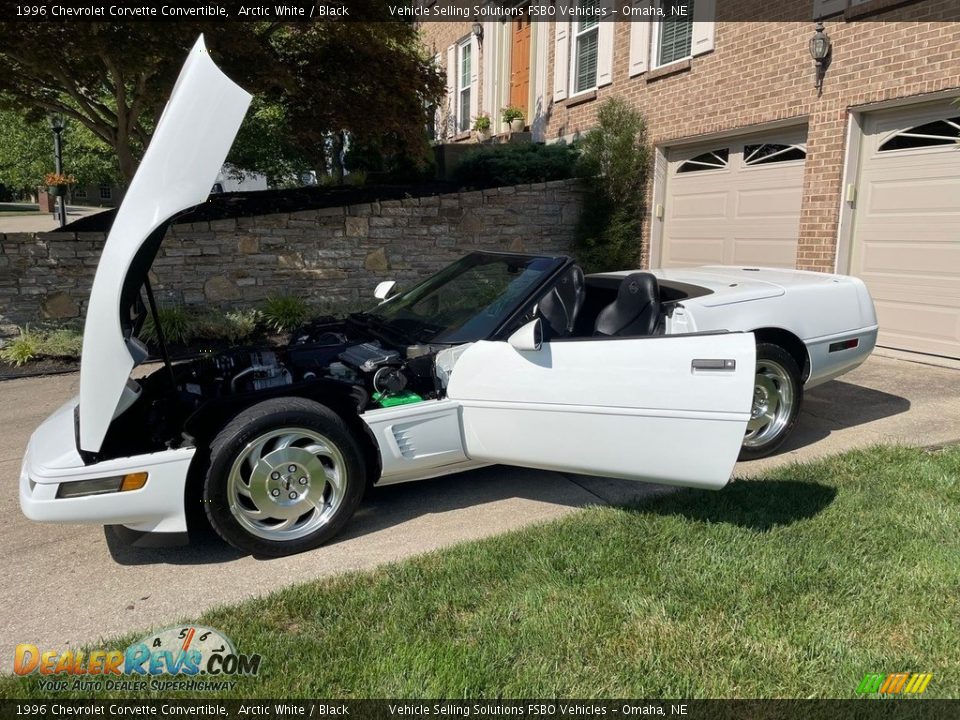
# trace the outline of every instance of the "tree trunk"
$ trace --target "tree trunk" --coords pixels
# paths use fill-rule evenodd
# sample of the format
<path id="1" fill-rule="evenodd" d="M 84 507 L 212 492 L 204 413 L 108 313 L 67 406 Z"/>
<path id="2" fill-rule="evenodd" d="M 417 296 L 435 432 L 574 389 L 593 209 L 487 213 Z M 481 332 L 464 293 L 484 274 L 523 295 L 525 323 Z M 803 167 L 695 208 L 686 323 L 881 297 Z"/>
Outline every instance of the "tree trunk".
<path id="1" fill-rule="evenodd" d="M 117 154 L 120 172 L 126 185 L 129 185 L 135 173 L 138 164 L 134 157 L 129 144 L 129 137 L 118 137 L 114 145 Z"/>
<path id="2" fill-rule="evenodd" d="M 331 145 L 331 171 L 337 185 L 342 185 L 344 181 L 344 167 L 343 162 L 344 136 L 342 132 L 337 132 L 333 134 Z"/>

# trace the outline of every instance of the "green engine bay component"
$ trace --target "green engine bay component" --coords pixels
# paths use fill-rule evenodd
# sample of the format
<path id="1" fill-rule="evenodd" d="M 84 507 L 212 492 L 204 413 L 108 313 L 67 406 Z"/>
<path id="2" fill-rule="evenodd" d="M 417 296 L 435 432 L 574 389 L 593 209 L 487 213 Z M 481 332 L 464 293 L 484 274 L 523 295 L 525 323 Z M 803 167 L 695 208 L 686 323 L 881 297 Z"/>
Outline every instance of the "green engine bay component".
<path id="1" fill-rule="evenodd" d="M 421 396 L 412 392 L 405 392 L 389 395 L 385 395 L 376 391 L 370 398 L 382 407 L 390 407 L 415 403 L 424 401 Z"/>

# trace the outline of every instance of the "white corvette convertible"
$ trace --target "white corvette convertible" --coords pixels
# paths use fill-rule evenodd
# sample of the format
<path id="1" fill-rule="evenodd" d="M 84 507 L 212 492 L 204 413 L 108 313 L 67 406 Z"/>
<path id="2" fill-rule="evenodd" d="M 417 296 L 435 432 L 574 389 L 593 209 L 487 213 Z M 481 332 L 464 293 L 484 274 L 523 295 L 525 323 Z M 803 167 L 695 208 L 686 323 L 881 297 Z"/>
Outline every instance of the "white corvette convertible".
<path id="1" fill-rule="evenodd" d="M 187 531 L 187 512 L 201 506 L 216 532 L 239 549 L 262 555 L 284 555 L 317 546 L 336 534 L 353 514 L 366 488 L 453 473 L 496 463 L 704 488 L 723 488 L 736 460 L 774 452 L 796 421 L 804 390 L 859 366 L 874 348 L 878 325 L 865 285 L 855 278 L 797 271 L 726 267 L 587 275 L 568 257 L 473 252 L 406 292 L 392 294 L 392 282 L 377 287 L 378 306 L 338 322 L 316 323 L 299 330 L 285 348 L 239 349 L 171 364 L 137 381 L 130 373 L 148 354 L 136 335 L 149 310 L 157 315 L 147 274 L 167 226 L 179 212 L 205 200 L 248 105 L 249 96 L 217 70 L 200 41 L 191 53 L 107 239 L 91 292 L 84 337 L 80 393 L 39 426 L 29 442 L 20 477 L 20 504 L 28 518 L 48 522 L 83 522 L 124 527 L 133 532 L 178 535 Z"/>

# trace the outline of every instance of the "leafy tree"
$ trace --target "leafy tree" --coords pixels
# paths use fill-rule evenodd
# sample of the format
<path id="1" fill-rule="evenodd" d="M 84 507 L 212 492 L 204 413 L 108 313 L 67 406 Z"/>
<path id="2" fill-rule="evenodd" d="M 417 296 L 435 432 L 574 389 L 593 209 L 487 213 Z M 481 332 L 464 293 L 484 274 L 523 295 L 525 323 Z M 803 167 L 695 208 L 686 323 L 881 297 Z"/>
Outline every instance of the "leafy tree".
<path id="1" fill-rule="evenodd" d="M 268 100 L 262 94 L 254 98 L 228 157 L 228 162 L 241 172 L 246 171 L 256 172 L 266 176 L 269 186 L 294 185 L 301 174 L 312 169 L 308 155 L 295 140 L 289 122 L 286 108 L 278 102 Z"/>
<path id="2" fill-rule="evenodd" d="M 0 110 L 0 183 L 21 193 L 32 192 L 42 183 L 44 175 L 54 169 L 52 132 L 45 121 L 30 121 L 20 113 Z M 115 183 L 119 181 L 119 173 L 112 149 L 91 133 L 86 127 L 70 121 L 63 131 L 63 155 L 65 172 L 75 177 L 79 185 L 104 182 Z"/>
<path id="3" fill-rule="evenodd" d="M 613 98 L 600 105 L 597 127 L 586 133 L 581 142 L 581 153 L 578 173 L 590 190 L 586 195 L 576 234 L 579 258 L 592 272 L 639 266 L 642 222 L 645 212 L 645 200 L 649 161 L 645 122 L 642 115 L 618 98 Z"/>
<path id="4" fill-rule="evenodd" d="M 130 180 L 188 49 L 203 32 L 213 55 L 226 73 L 249 90 L 263 94 L 262 103 L 252 117 L 235 155 L 255 165 L 247 169 L 283 174 L 282 168 L 270 168 L 269 152 L 281 150 L 281 161 L 296 166 L 308 157 L 310 166 L 322 170 L 330 160 L 339 161 L 338 140 L 345 130 L 363 139 L 389 129 L 396 137 L 396 148 L 421 147 L 427 102 L 443 93 L 443 81 L 420 47 L 414 24 L 405 22 L 356 22 L 357 17 L 376 21 L 388 16 L 385 0 L 361 0 L 351 5 L 351 22 L 265 23 L 161 22 L 153 23 L 0 23 L 0 108 L 21 110 L 35 120 L 55 111 L 79 123 L 114 150 L 121 178 Z M 277 148 L 261 134 L 267 130 L 287 133 Z M 268 109 L 271 104 L 282 110 L 282 116 Z"/>
<path id="5" fill-rule="evenodd" d="M 445 90 L 445 82 L 422 47 L 414 24 L 407 22 L 384 22 L 385 13 L 383 0 L 369 0 L 351 6 L 352 17 L 367 17 L 378 22 L 337 22 L 287 26 L 273 38 L 281 66 L 290 71 L 280 99 L 286 110 L 293 138 L 311 159 L 311 166 L 319 171 L 328 166 L 337 177 L 342 176 L 342 154 L 345 130 L 349 133 L 351 145 L 374 147 L 384 156 L 405 156 L 424 164 L 427 160 L 426 127 L 430 105 L 438 101 Z"/>

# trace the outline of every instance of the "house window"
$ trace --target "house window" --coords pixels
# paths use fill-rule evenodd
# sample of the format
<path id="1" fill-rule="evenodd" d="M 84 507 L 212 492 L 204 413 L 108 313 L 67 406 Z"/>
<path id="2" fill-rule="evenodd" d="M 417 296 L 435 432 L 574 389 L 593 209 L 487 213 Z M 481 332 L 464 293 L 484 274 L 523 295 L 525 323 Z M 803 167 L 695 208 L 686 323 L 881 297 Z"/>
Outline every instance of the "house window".
<path id="1" fill-rule="evenodd" d="M 722 148 L 715 150 L 700 154 L 682 163 L 677 170 L 678 173 L 684 173 L 723 169 L 727 167 L 729 158 L 729 148 Z"/>
<path id="2" fill-rule="evenodd" d="M 655 62 L 656 67 L 662 66 L 691 57 L 693 22 L 693 0 L 661 0 L 660 6 L 663 13 L 663 20 L 656 25 Z"/>
<path id="3" fill-rule="evenodd" d="M 85 199 L 87 196 L 86 186 L 77 185 L 73 190 L 72 194 L 75 199 Z"/>
<path id="4" fill-rule="evenodd" d="M 99 184 L 99 196 L 101 200 L 112 200 L 112 187 L 108 184 Z"/>
<path id="5" fill-rule="evenodd" d="M 596 18 L 576 22 L 574 26 L 575 30 L 574 41 L 574 86 L 573 90 L 575 94 L 597 88 L 597 76 L 599 41 L 599 22 Z"/>
<path id="6" fill-rule="evenodd" d="M 897 133 L 882 143 L 879 148 L 880 152 L 955 144 L 960 140 L 960 117 L 946 119 L 922 124 Z"/>
<path id="7" fill-rule="evenodd" d="M 458 58 L 457 117 L 457 127 L 459 132 L 470 131 L 471 123 L 470 113 L 472 86 L 471 82 L 473 57 L 470 37 L 459 44 L 457 54 Z"/>
<path id="8" fill-rule="evenodd" d="M 780 163 L 805 159 L 807 150 L 801 145 L 789 145 L 772 143 L 764 144 L 749 144 L 744 146 L 743 156 L 745 165 L 750 166 Z"/>

